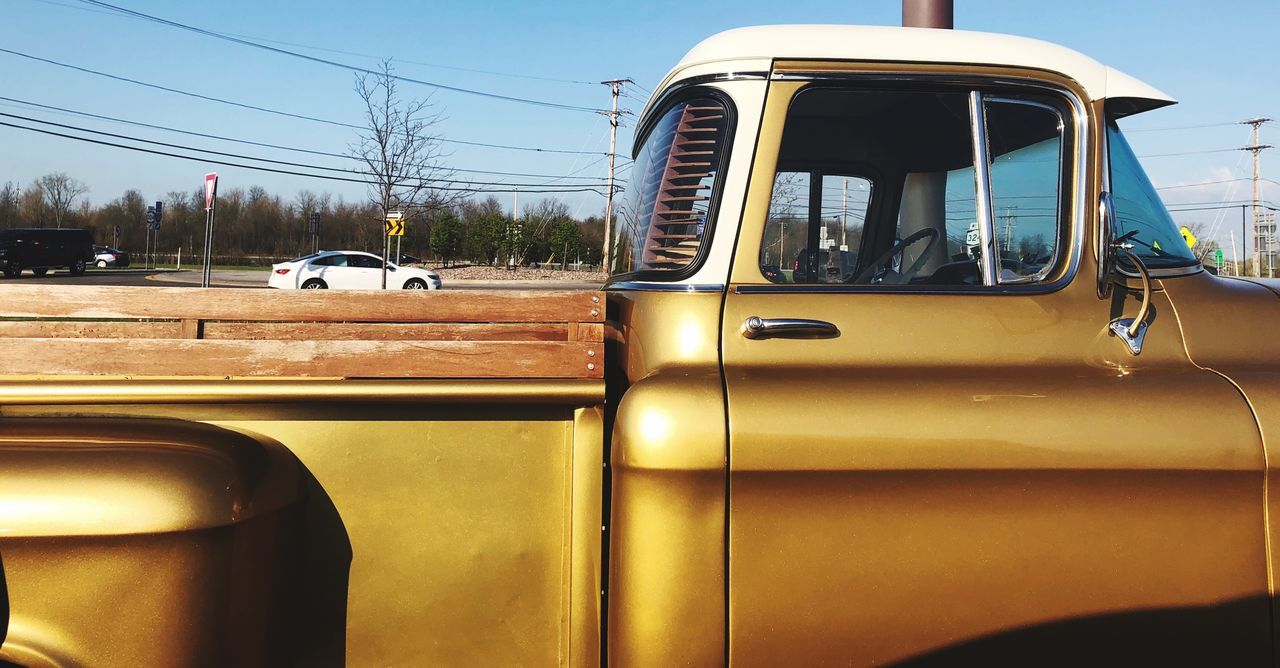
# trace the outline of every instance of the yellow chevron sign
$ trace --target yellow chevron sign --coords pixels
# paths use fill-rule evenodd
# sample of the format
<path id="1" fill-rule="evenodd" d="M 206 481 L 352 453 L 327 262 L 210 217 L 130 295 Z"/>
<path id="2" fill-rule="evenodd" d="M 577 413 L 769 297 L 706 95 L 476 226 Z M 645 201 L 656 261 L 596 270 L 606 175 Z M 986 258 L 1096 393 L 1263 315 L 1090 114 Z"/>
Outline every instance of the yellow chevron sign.
<path id="1" fill-rule="evenodd" d="M 1180 228 L 1180 230 L 1182 236 L 1190 248 L 1194 248 L 1198 240 L 1188 227 L 1184 226 Z"/>
<path id="2" fill-rule="evenodd" d="M 388 236 L 404 236 L 404 220 L 388 218 L 385 222 L 385 231 Z"/>

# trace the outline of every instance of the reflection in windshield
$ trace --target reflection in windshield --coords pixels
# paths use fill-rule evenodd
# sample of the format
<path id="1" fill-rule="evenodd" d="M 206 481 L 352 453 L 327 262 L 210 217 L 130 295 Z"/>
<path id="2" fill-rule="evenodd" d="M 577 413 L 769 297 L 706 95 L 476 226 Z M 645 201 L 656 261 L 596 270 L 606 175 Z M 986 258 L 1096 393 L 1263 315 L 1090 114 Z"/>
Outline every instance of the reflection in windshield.
<path id="1" fill-rule="evenodd" d="M 1197 261 L 1168 212 L 1154 187 L 1148 179 L 1132 149 L 1114 122 L 1107 127 L 1110 155 L 1111 183 L 1115 222 L 1114 238 L 1133 233 L 1126 241 L 1134 246 L 1130 250 L 1151 268 L 1168 268 L 1194 265 Z"/>

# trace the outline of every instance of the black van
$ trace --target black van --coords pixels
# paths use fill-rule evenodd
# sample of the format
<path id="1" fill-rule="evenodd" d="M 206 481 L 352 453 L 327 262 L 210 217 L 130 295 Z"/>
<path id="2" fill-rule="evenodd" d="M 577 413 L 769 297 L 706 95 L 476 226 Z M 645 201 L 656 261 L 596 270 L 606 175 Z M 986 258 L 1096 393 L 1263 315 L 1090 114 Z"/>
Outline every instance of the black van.
<path id="1" fill-rule="evenodd" d="M 92 235 L 87 229 L 61 229 L 33 228 L 0 230 L 0 262 L 5 278 L 17 278 L 23 269 L 30 269 L 37 276 L 44 276 L 50 268 L 67 268 L 74 275 L 83 274 L 87 265 L 93 261 L 94 256 Z"/>

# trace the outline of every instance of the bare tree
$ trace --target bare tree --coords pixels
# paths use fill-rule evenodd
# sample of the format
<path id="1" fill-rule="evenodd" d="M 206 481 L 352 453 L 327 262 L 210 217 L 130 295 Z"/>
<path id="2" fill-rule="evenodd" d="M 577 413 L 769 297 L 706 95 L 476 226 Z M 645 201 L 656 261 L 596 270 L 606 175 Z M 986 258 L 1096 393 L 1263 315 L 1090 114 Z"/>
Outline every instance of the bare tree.
<path id="1" fill-rule="evenodd" d="M 31 227 L 44 227 L 46 218 L 47 207 L 45 192 L 38 181 L 28 185 L 22 192 L 20 199 L 20 213 L 25 225 Z"/>
<path id="2" fill-rule="evenodd" d="M 21 190 L 17 182 L 6 181 L 0 189 L 0 228 L 9 228 L 16 227 L 20 222 Z"/>
<path id="3" fill-rule="evenodd" d="M 40 177 L 36 182 L 43 191 L 45 203 L 54 220 L 56 227 L 61 228 L 68 215 L 74 208 L 75 201 L 89 191 L 88 186 L 82 182 L 69 176 L 61 171 Z"/>
<path id="4" fill-rule="evenodd" d="M 443 208 L 454 203 L 460 193 L 442 187 L 445 180 L 452 178 L 452 172 L 439 164 L 442 156 L 440 139 L 432 130 L 444 119 L 428 98 L 404 100 L 399 95 L 390 60 L 382 62 L 376 74 L 357 74 L 355 88 L 365 107 L 364 127 L 360 130 L 359 141 L 350 148 L 350 156 L 363 163 L 372 201 L 384 212 L 399 210 L 408 218 L 418 217 L 426 210 Z M 388 249 L 389 238 L 384 238 L 384 258 Z"/>

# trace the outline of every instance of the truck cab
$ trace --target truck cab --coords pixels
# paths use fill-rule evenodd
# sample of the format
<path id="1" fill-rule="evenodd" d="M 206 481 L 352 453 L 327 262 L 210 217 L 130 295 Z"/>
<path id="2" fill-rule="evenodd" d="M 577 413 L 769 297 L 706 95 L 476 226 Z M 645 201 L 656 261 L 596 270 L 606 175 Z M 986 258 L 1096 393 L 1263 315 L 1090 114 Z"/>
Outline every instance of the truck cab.
<path id="1" fill-rule="evenodd" d="M 698 44 L 666 77 L 640 117 L 630 189 L 618 218 L 609 307 L 618 331 L 613 394 L 621 397 L 613 434 L 608 641 L 616 665 L 689 663 L 865 665 L 919 660 L 1082 661 L 1098 655 L 1177 661 L 1231 657 L 1267 663 L 1273 654 L 1268 462 L 1275 460 L 1276 345 L 1252 334 L 1278 318 L 1272 288 L 1210 276 L 1181 238 L 1116 121 L 1174 103 L 1153 87 L 1064 47 L 1018 37 L 961 31 L 851 26 L 772 26 L 728 31 Z M 1248 321 L 1247 344 L 1226 344 L 1213 325 Z M 830 271 L 813 250 L 854 255 L 850 269 Z"/>

